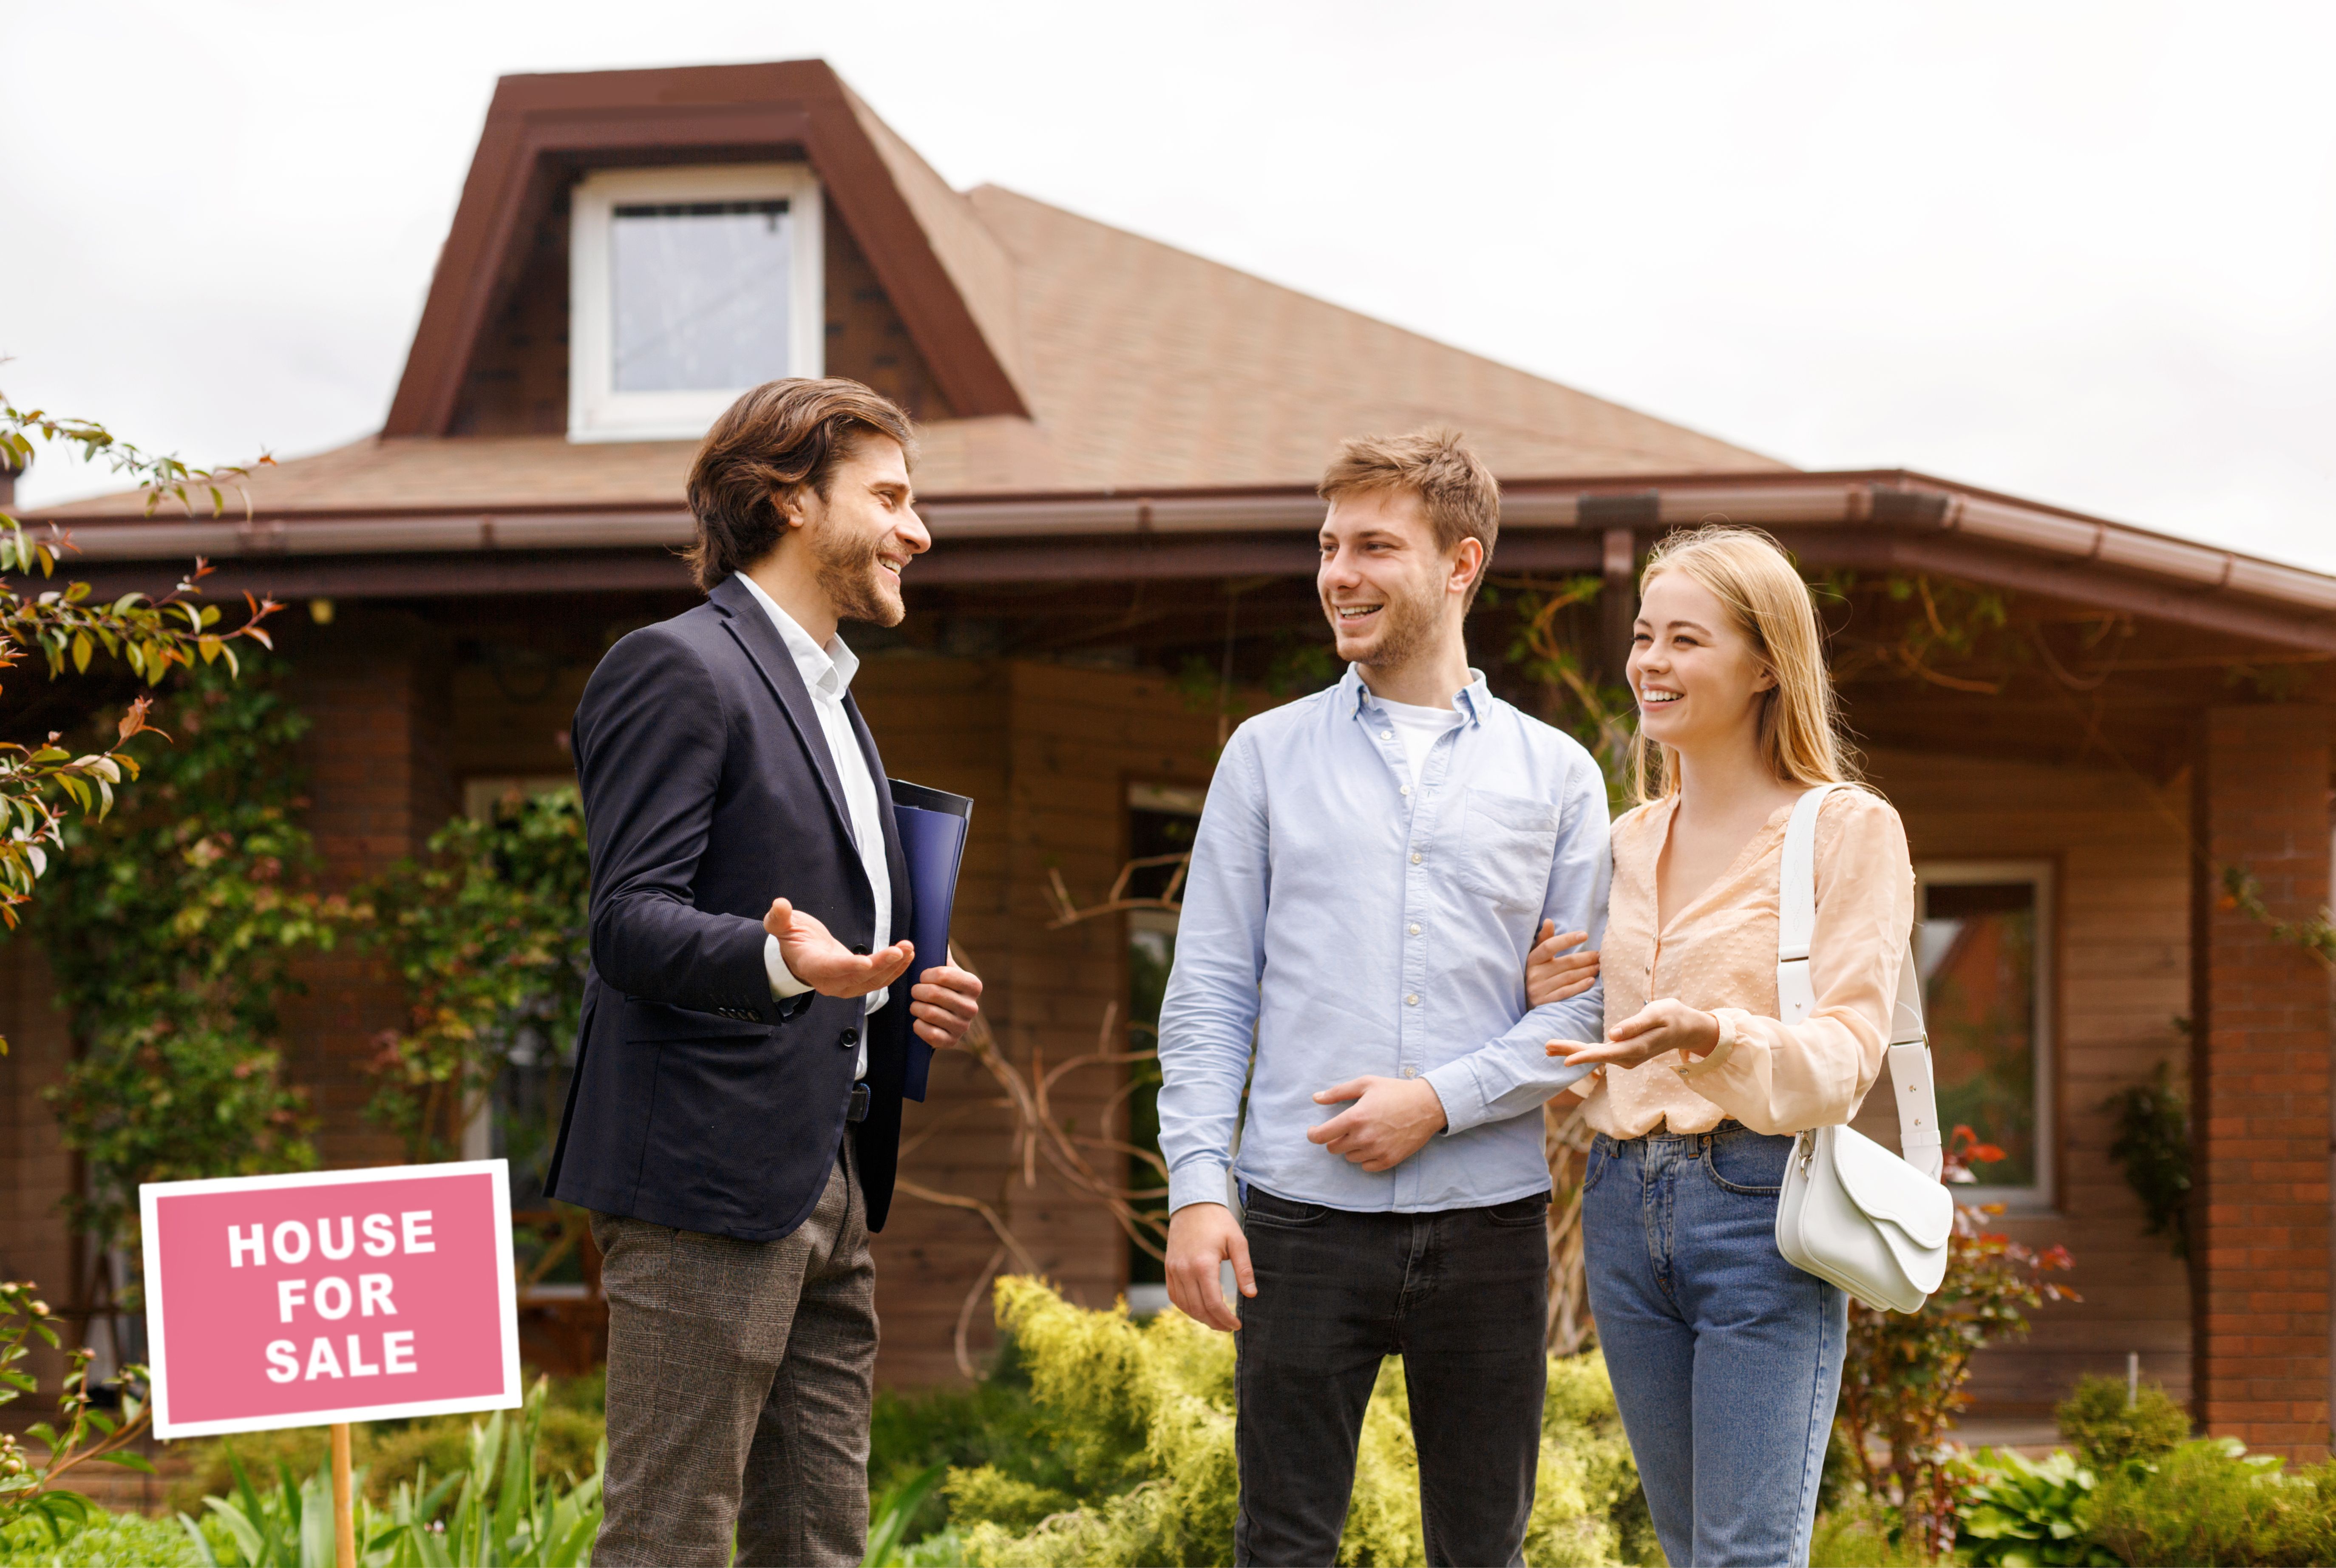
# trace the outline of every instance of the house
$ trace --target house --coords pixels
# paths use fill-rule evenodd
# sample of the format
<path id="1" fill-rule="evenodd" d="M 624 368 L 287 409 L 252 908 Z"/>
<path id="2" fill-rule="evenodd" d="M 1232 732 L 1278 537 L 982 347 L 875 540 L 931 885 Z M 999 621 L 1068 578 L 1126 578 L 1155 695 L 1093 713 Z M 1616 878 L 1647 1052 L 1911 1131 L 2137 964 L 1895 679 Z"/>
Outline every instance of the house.
<path id="1" fill-rule="evenodd" d="M 1638 560 L 1670 528 L 1716 517 L 1767 527 L 1825 581 L 1845 709 L 1916 848 L 1942 1102 L 2006 1149 L 1988 1181 L 2018 1239 L 2071 1248 L 2083 1301 L 2041 1310 L 2032 1337 L 1982 1356 L 1981 1410 L 2037 1415 L 2081 1371 L 2122 1372 L 2133 1353 L 2214 1431 L 2296 1455 L 2324 1450 L 2330 1415 L 2330 971 L 2223 894 L 2226 867 L 2252 875 L 2277 919 L 2304 920 L 2328 901 L 2336 579 L 1910 472 L 1808 472 L 1000 189 L 952 190 L 822 62 L 510 77 L 500 83 L 384 430 L 258 476 L 248 521 L 147 518 L 134 497 L 54 507 L 102 590 L 157 587 L 196 553 L 216 561 L 219 594 L 262 589 L 292 605 L 281 638 L 311 716 L 312 828 L 341 878 L 404 855 L 478 793 L 568 774 L 562 735 L 592 662 L 623 631 L 687 606 L 682 483 L 696 432 L 743 385 L 787 372 L 852 375 L 900 400 L 923 424 L 918 485 L 936 548 L 910 571 L 908 623 L 850 635 L 868 660 L 855 687 L 894 772 L 978 800 L 957 925 L 1010 1061 L 1056 1065 L 1108 1043 L 1173 937 L 1161 910 L 1057 924 L 1062 903 L 1101 903 L 1123 863 L 1186 833 L 1228 724 L 1324 673 L 1310 485 L 1339 436 L 1445 423 L 1467 431 L 1504 482 L 1499 599 L 1479 608 L 1472 646 L 1504 693 L 1555 714 L 1575 712 L 1518 651 L 1526 593 L 1591 579 L 1601 593 L 1547 621 L 1591 677 L 1616 672 Z M 943 1380 L 987 1338 L 977 1289 L 1002 1249 L 968 1199 L 988 1204 L 1072 1295 L 1103 1305 L 1143 1272 L 1110 1213 L 1013 1144 L 996 1083 L 955 1057 L 910 1121 L 909 1187 L 879 1243 L 885 1379 Z M 0 956 L 0 1275 L 70 1280 L 79 1267 L 54 1204 L 74 1178 L 39 1095 L 71 1049 L 34 957 Z M 313 1087 L 331 1163 L 394 1160 L 396 1144 L 358 1119 L 366 1039 L 396 1018 L 396 997 L 360 959 L 319 959 L 289 1021 L 294 1076 Z M 2195 1091 L 2191 1263 L 2174 1258 L 2111 1158 L 2110 1095 L 2180 1065 Z M 1124 1081 L 1114 1066 L 1061 1078 L 1051 1111 L 1076 1136 L 1099 1129 Z"/>

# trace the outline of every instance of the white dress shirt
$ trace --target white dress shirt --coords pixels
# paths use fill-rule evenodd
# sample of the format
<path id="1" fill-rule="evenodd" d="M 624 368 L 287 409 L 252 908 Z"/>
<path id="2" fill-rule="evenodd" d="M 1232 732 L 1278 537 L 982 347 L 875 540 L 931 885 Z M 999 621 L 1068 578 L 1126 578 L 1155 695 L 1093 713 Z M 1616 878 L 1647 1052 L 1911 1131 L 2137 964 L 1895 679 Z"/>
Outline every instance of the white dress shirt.
<path id="1" fill-rule="evenodd" d="M 874 947 L 888 945 L 891 923 L 891 892 L 880 813 L 880 796 L 843 703 L 860 660 L 836 635 L 822 648 L 749 576 L 742 572 L 737 577 L 764 609 L 786 646 L 811 696 L 823 737 L 842 782 L 852 833 L 874 898 Z M 812 989 L 787 968 L 776 937 L 766 937 L 765 963 L 774 997 L 784 998 Z M 864 998 L 863 1026 L 858 1047 L 855 1078 L 865 1078 L 869 1061 L 864 1018 L 889 1001 L 889 989 L 878 989 Z"/>

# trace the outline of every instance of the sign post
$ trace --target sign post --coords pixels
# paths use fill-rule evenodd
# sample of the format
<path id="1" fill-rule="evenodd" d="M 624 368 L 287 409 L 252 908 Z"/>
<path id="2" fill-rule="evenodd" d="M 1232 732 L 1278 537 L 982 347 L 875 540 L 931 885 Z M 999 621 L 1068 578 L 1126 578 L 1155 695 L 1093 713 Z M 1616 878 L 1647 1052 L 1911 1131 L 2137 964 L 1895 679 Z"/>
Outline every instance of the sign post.
<path id="1" fill-rule="evenodd" d="M 355 1568 L 350 1422 L 514 1407 L 522 1403 L 506 1165 L 504 1160 L 143 1184 L 141 1193 L 154 1432 L 162 1439 L 305 1426 L 330 1426 L 336 1550 L 341 1568 Z"/>

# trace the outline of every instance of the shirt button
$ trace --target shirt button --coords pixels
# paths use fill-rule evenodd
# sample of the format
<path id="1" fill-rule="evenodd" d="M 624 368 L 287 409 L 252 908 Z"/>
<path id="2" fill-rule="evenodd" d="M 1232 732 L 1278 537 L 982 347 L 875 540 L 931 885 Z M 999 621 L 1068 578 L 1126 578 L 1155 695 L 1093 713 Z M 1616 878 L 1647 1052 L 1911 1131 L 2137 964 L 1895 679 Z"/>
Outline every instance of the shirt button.
<path id="1" fill-rule="evenodd" d="M 1416 864 L 1421 863 L 1423 858 L 1420 852 L 1416 852 L 1411 854 L 1410 859 L 1411 863 Z"/>
<path id="2" fill-rule="evenodd" d="M 1408 1079 L 1417 1077 L 1418 1069 L 1414 1066 L 1406 1066 L 1403 1070 L 1403 1076 Z"/>
<path id="3" fill-rule="evenodd" d="M 1406 1005 L 1415 1007 L 1418 1005 L 1419 998 L 1417 993 L 1406 995 Z"/>
<path id="4" fill-rule="evenodd" d="M 1405 784 L 1400 787 L 1400 794 L 1404 796 L 1409 796 L 1413 791 L 1409 784 Z"/>
<path id="5" fill-rule="evenodd" d="M 1390 740 L 1394 738 L 1392 730 L 1381 730 L 1379 738 L 1383 740 Z"/>
<path id="6" fill-rule="evenodd" d="M 1420 934 L 1422 929 L 1420 925 L 1415 922 L 1409 925 L 1408 930 L 1410 935 L 1416 936 Z"/>

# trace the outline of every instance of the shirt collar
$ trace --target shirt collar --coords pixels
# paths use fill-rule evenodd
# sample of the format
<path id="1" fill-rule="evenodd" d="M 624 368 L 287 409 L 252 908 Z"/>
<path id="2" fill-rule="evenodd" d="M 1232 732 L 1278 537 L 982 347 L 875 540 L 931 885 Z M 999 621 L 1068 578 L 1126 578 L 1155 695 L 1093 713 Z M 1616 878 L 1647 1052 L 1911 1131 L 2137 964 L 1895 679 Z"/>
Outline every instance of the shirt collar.
<path id="1" fill-rule="evenodd" d="M 1475 726 L 1481 727 L 1492 702 L 1488 683 L 1482 671 L 1472 667 L 1469 671 L 1470 683 L 1455 695 L 1455 706 Z M 1361 677 L 1358 666 L 1350 663 L 1340 683 L 1341 708 L 1352 716 L 1361 716 L 1379 700 Z"/>
<path id="2" fill-rule="evenodd" d="M 742 571 L 735 575 L 762 607 L 779 633 L 808 688 L 839 701 L 845 694 L 861 661 L 842 641 L 839 634 L 832 636 L 824 648 L 814 643 L 804 629 L 749 575 Z"/>

